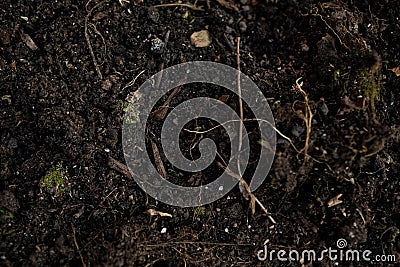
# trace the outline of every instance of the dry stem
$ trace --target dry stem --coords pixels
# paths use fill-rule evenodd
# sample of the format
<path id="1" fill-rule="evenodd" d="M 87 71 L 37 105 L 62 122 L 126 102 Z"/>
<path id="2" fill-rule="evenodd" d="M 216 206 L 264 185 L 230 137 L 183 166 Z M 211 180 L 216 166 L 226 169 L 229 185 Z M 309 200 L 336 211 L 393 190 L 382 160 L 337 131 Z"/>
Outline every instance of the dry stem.
<path id="1" fill-rule="evenodd" d="M 295 90 L 299 91 L 302 95 L 304 99 L 304 101 L 305 111 L 295 111 L 301 119 L 305 122 L 306 126 L 306 139 L 304 147 L 300 150 L 300 153 L 303 153 L 305 157 L 304 156 L 304 161 L 307 161 L 308 157 L 308 152 L 311 133 L 312 125 L 313 114 L 310 107 L 309 103 L 309 99 L 307 94 L 302 88 L 302 83 L 300 83 L 301 77 L 296 80 Z M 295 105 L 295 104 L 299 101 L 295 101 L 293 104 L 293 110 Z"/>
<path id="2" fill-rule="evenodd" d="M 103 77 L 98 64 L 95 56 L 93 50 L 90 40 L 89 34 L 88 31 L 88 20 L 93 11 L 94 10 L 98 7 L 102 5 L 105 1 L 101 1 L 101 2 L 97 4 L 92 8 L 88 11 L 88 13 L 85 17 L 84 32 L 85 36 L 88 46 L 90 52 L 95 68 L 98 75 L 101 80 L 103 79 Z M 87 6 L 91 1 L 92 0 L 89 0 L 86 5 Z"/>

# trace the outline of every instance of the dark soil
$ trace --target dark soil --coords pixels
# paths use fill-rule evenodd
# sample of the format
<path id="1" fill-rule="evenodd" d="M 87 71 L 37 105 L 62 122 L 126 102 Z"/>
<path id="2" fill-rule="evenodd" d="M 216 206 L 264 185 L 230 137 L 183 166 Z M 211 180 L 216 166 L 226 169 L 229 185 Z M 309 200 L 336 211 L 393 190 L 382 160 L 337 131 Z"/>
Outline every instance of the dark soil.
<path id="1" fill-rule="evenodd" d="M 285 0 L 275 3 L 259 0 L 242 0 L 234 3 L 236 9 L 213 1 L 196 3 L 204 10 L 196 10 L 183 6 L 151 7 L 166 2 L 129 0 L 121 5 L 118 0 L 94 1 L 5 1 L 0 2 L 0 109 L 1 191 L 0 206 L 1 238 L 0 263 L 4 266 L 302 266 L 302 261 L 281 262 L 276 258 L 263 262 L 257 259 L 257 253 L 267 241 L 268 249 L 324 250 L 329 247 L 336 248 L 338 238 L 345 238 L 350 249 L 371 250 L 374 255 L 395 255 L 398 263 L 344 261 L 324 259 L 303 266 L 393 266 L 400 262 L 400 100 L 399 91 L 400 79 L 391 69 L 400 66 L 400 6 L 396 0 L 326 2 Z M 144 81 L 162 69 L 180 63 L 197 60 L 216 61 L 236 68 L 236 39 L 241 36 L 241 70 L 252 79 L 269 99 L 278 129 L 300 149 L 304 147 L 307 130 L 301 116 L 305 108 L 302 95 L 292 87 L 301 76 L 302 88 L 307 93 L 313 117 L 308 153 L 310 158 L 298 153 L 288 141 L 279 135 L 275 160 L 266 182 L 254 193 L 277 221 L 274 225 L 258 206 L 253 216 L 248 202 L 237 187 L 220 200 L 200 208 L 179 208 L 157 202 L 143 191 L 126 171 L 121 142 L 121 131 L 126 100 Z M 188 180 L 190 185 L 208 182 L 221 171 L 216 168 L 200 174 L 170 174 Z M 191 33 L 208 28 L 213 41 L 208 47 L 196 48 L 190 42 Z M 205 137 L 215 137 L 223 155 L 229 157 L 229 144 L 220 130 Z M 190 88 L 184 88 L 171 102 L 172 107 L 194 95 Z M 159 137 L 153 137 L 162 121 L 149 122 L 149 140 L 159 143 Z M 188 133 L 181 145 L 184 152 L 201 136 Z M 149 216 L 148 209 L 169 213 L 173 217 Z M 188 127 L 200 124 L 206 128 L 212 127 L 216 122 L 199 121 Z M 342 203 L 329 207 L 329 201 L 340 194 Z M 97 72 L 85 34 L 85 27 L 98 67 Z M 225 101 L 237 109 L 236 97 L 231 96 Z M 227 92 L 216 90 L 211 97 L 219 98 Z M 161 49 L 153 46 L 160 40 L 165 43 Z M 131 87 L 125 86 L 137 76 L 137 80 Z M 248 125 L 250 131 L 257 133 L 253 125 Z"/>

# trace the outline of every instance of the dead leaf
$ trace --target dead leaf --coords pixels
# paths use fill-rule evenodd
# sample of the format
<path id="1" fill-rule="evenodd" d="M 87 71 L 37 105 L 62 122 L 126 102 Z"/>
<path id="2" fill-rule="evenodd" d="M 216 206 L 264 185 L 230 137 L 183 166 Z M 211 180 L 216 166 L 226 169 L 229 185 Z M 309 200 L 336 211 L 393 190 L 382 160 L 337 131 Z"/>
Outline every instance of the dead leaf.
<path id="1" fill-rule="evenodd" d="M 230 0 L 217 0 L 218 3 L 225 7 L 229 9 L 232 9 L 236 11 L 237 12 L 239 12 L 239 10 L 237 6 Z"/>
<path id="2" fill-rule="evenodd" d="M 147 213 L 151 216 L 158 216 L 156 215 L 163 217 L 171 217 L 172 219 L 172 215 L 168 213 L 161 212 L 153 209 L 149 209 L 145 212 Z"/>
<path id="3" fill-rule="evenodd" d="M 394 74 L 395 72 L 395 74 L 397 77 L 400 76 L 400 67 L 397 67 L 390 69 Z"/>
<path id="4" fill-rule="evenodd" d="M 211 44 L 211 40 L 209 32 L 206 30 L 200 30 L 202 31 L 195 32 L 191 35 L 190 39 L 192 43 L 193 44 L 197 47 L 206 47 L 210 45 Z"/>
<path id="5" fill-rule="evenodd" d="M 21 38 L 24 43 L 32 50 L 34 51 L 38 49 L 38 48 L 32 39 L 29 35 L 24 33 L 20 33 Z"/>
<path id="6" fill-rule="evenodd" d="M 229 97 L 229 95 L 222 95 L 222 96 L 218 98 L 218 100 L 224 103 L 226 103 L 228 101 Z"/>
<path id="7" fill-rule="evenodd" d="M 337 205 L 341 204 L 343 201 L 339 199 L 342 195 L 343 194 L 338 194 L 338 195 L 329 200 L 327 204 L 329 208 Z"/>

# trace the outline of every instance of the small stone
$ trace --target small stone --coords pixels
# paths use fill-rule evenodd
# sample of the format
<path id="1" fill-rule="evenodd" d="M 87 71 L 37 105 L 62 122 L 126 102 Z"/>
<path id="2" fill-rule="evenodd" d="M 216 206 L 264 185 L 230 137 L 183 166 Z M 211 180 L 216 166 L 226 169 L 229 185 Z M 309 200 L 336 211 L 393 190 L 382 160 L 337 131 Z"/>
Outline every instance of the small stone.
<path id="1" fill-rule="evenodd" d="M 309 47 L 306 43 L 302 43 L 304 44 L 301 44 L 301 50 L 304 52 L 308 52 L 309 51 Z"/>
<path id="2" fill-rule="evenodd" d="M 242 21 L 240 22 L 239 23 L 239 27 L 241 32 L 245 32 L 247 30 L 247 26 L 246 22 Z"/>
<path id="3" fill-rule="evenodd" d="M 322 102 L 321 106 L 320 107 L 320 111 L 325 115 L 327 115 L 329 111 L 329 109 L 325 102 Z"/>
<path id="4" fill-rule="evenodd" d="M 211 44 L 211 40 L 209 32 L 206 30 L 200 30 L 202 31 L 195 32 L 191 35 L 190 39 L 192 43 L 193 44 L 197 47 L 206 47 L 210 45 Z"/>
<path id="5" fill-rule="evenodd" d="M 167 232 L 167 228 L 165 227 L 161 229 L 161 233 L 163 234 Z"/>
<path id="6" fill-rule="evenodd" d="M 228 26 L 226 26 L 225 32 L 228 34 L 230 34 L 234 32 L 234 29 L 232 27 Z"/>
<path id="7" fill-rule="evenodd" d="M 248 5 L 246 5 L 242 7 L 242 9 L 244 12 L 248 12 L 250 10 L 250 6 Z"/>
<path id="8" fill-rule="evenodd" d="M 160 39 L 157 36 L 156 38 L 152 40 L 151 51 L 158 53 L 161 52 L 164 46 L 164 42 Z"/>

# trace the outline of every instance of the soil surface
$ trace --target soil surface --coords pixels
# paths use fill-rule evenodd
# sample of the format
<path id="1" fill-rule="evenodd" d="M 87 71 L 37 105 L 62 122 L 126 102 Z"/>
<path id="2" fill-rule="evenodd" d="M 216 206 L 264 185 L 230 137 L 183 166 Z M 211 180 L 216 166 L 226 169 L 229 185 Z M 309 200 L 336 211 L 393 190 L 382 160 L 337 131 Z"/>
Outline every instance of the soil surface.
<path id="1" fill-rule="evenodd" d="M 400 8 L 397 0 L 362 1 L 309 1 L 281 0 L 276 3 L 262 0 L 176 2 L 131 0 L 79 1 L 75 0 L 51 1 L 3 0 L 0 4 L 0 121 L 1 180 L 0 211 L 1 234 L 0 266 L 339 266 L 400 266 L 400 76 Z M 157 202 L 140 188 L 127 170 L 122 147 L 123 116 L 129 99 L 142 83 L 160 70 L 181 63 L 198 60 L 218 62 L 236 68 L 237 37 L 240 37 L 240 69 L 255 82 L 268 100 L 279 131 L 275 159 L 265 182 L 254 194 L 270 213 L 274 223 L 258 205 L 253 215 L 251 204 L 237 187 L 217 202 L 196 208 L 180 208 Z M 321 260 L 295 259 L 281 262 L 276 254 L 264 261 L 256 258 L 260 249 L 288 251 L 338 249 L 338 239 L 346 239 L 345 249 L 373 252 L 368 256 L 386 255 L 387 262 L 349 261 L 325 257 Z M 195 174 L 181 172 L 166 161 L 159 142 L 162 120 L 154 116 L 148 123 L 148 152 L 159 166 L 163 162 L 167 174 L 183 185 L 192 186 L 208 183 L 222 172 L 215 161 L 208 170 Z M 196 145 L 201 138 L 214 138 L 223 157 L 229 159 L 229 141 L 220 127 L 206 134 L 182 133 L 181 149 L 187 157 L 199 157 Z M 220 89 L 185 86 L 167 105 L 172 107 L 192 97 L 209 93 L 238 111 L 237 97 Z M 191 34 L 202 30 L 209 31 L 211 43 L 197 48 L 191 41 Z M 201 119 L 188 124 L 188 128 L 210 129 L 217 123 Z M 245 126 L 255 137 L 250 138 L 255 153 L 260 150 L 255 123 Z M 243 178 L 249 182 L 257 162 L 251 161 Z M 246 107 L 245 118 L 253 116 Z M 161 151 L 155 156 L 154 144 Z"/>

